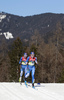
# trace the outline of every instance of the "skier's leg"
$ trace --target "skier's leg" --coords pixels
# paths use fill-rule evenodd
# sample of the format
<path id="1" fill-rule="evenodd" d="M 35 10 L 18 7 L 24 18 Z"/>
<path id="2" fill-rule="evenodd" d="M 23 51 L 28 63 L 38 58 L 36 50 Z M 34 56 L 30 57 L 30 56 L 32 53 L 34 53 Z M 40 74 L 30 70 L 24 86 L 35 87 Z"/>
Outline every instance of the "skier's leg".
<path id="1" fill-rule="evenodd" d="M 21 72 L 20 75 L 22 78 L 23 72 L 23 68 L 21 68 Z"/>
<path id="2" fill-rule="evenodd" d="M 23 73 L 23 68 L 21 68 L 20 76 L 19 81 L 20 82 L 21 82 Z"/>
<path id="3" fill-rule="evenodd" d="M 25 66 L 25 70 L 24 79 L 27 73 L 27 66 Z"/>
<path id="4" fill-rule="evenodd" d="M 28 85 L 27 80 L 27 79 L 30 74 L 30 70 L 29 69 L 28 70 L 26 66 L 25 71 L 25 84 L 27 88 L 27 83 Z"/>
<path id="5" fill-rule="evenodd" d="M 25 78 L 29 78 L 28 77 L 30 74 L 30 68 L 28 66 L 26 69 Z"/>
<path id="6" fill-rule="evenodd" d="M 35 66 L 33 66 L 32 71 L 32 87 L 34 87 L 34 79 L 35 81 L 34 77 L 35 71 Z"/>

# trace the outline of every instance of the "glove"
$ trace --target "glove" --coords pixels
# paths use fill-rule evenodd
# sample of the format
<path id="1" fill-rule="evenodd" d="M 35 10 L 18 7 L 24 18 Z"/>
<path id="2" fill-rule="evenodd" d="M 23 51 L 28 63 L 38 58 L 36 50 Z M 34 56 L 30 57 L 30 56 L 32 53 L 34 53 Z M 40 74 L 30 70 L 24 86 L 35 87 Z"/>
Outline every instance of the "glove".
<path id="1" fill-rule="evenodd" d="M 38 65 L 38 61 L 36 64 Z"/>

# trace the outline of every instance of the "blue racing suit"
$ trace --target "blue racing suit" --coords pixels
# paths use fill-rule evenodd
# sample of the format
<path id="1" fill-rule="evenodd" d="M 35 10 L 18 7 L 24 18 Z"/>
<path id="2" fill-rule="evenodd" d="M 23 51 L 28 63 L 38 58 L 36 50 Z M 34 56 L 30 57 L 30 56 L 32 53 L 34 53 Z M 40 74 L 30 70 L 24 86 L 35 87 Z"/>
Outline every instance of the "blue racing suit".
<path id="1" fill-rule="evenodd" d="M 32 83 L 34 83 L 34 79 L 35 69 L 35 65 L 34 67 L 35 61 L 37 64 L 37 58 L 35 57 L 31 58 L 31 56 L 29 56 L 26 61 L 27 63 L 28 61 L 28 70 L 26 75 L 26 79 L 30 74 L 31 71 L 32 77 Z"/>
<path id="2" fill-rule="evenodd" d="M 21 64 L 20 74 L 21 78 L 23 74 L 23 70 L 25 72 L 24 76 L 26 76 L 27 70 L 27 66 L 26 62 L 27 58 L 21 57 L 19 63 L 20 64 Z"/>

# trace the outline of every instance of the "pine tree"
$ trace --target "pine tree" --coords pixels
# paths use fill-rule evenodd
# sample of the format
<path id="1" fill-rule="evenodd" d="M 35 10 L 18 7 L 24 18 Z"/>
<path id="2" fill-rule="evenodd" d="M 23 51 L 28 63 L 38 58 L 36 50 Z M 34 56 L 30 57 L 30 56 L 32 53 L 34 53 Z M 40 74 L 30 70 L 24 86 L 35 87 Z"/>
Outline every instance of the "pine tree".
<path id="1" fill-rule="evenodd" d="M 23 53 L 23 48 L 22 43 L 20 39 L 21 38 L 17 38 L 13 43 L 11 47 L 11 51 L 10 49 L 9 54 L 11 64 L 10 73 L 10 81 L 18 81 L 19 74 L 18 70 L 19 72 L 19 61 Z"/>
<path id="2" fill-rule="evenodd" d="M 60 83 L 64 83 L 64 68 L 59 79 L 59 81 Z"/>
<path id="3" fill-rule="evenodd" d="M 37 55 L 37 47 L 33 44 L 32 43 L 30 50 L 30 52 L 34 52 L 36 57 Z"/>

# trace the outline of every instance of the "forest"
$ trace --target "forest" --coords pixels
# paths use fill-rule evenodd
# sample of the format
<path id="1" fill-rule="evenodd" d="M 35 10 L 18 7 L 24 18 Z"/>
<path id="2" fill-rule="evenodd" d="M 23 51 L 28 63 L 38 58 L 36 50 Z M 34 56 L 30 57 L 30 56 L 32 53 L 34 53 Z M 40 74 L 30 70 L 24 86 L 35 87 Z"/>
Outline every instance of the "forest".
<path id="1" fill-rule="evenodd" d="M 35 29 L 34 32 L 34 33 L 31 37 L 29 41 L 22 41 L 20 37 L 18 37 L 12 42 L 10 46 L 5 43 L 5 40 L 3 40 L 2 45 L 0 47 L 0 81 L 3 82 L 18 82 L 19 77 L 20 73 L 20 68 L 19 61 L 21 57 L 22 55 L 23 57 L 24 52 L 27 52 L 29 57 L 31 51 L 34 51 L 35 53 L 36 58 L 37 56 L 38 61 L 38 65 L 39 66 L 35 65 L 36 69 L 35 76 L 35 82 L 46 83 L 63 83 L 64 81 L 64 30 L 63 30 L 60 22 L 59 21 L 56 25 L 56 29 L 54 31 L 50 31 L 47 35 L 43 35 L 39 33 L 41 32 L 37 30 L 39 29 Z M 28 81 L 32 82 L 31 81 L 31 74 L 30 77 L 29 76 Z"/>

